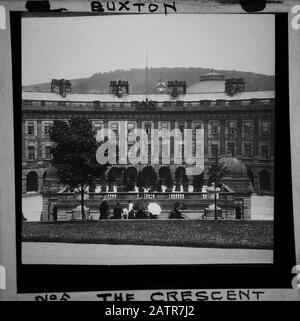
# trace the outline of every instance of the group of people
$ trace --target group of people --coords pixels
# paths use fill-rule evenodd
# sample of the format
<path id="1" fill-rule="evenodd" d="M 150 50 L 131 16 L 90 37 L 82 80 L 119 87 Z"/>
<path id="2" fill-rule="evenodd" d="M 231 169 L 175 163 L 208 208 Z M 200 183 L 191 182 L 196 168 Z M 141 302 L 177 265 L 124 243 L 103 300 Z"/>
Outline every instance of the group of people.
<path id="1" fill-rule="evenodd" d="M 157 218 L 158 215 L 152 213 L 144 208 L 134 209 L 134 204 L 129 199 L 128 204 L 128 208 L 122 208 L 119 202 L 117 202 L 113 210 L 113 214 L 114 215 L 110 216 L 110 211 L 108 203 L 106 200 L 103 200 L 99 208 L 100 215 L 99 216 L 99 220 L 102 219 L 135 219 L 133 218 L 140 219 L 153 218 Z M 182 214 L 182 210 L 186 208 L 183 203 L 175 202 L 169 216 L 170 219 L 186 219 Z"/>
<path id="2" fill-rule="evenodd" d="M 100 214 L 99 219 L 121 219 L 123 214 L 123 210 L 120 205 L 120 203 L 117 203 L 113 211 L 113 216 L 110 217 L 110 212 L 109 208 L 108 203 L 105 199 L 101 204 L 99 208 L 99 210 Z"/>
<path id="3" fill-rule="evenodd" d="M 119 202 L 117 202 L 113 210 L 113 214 L 114 215 L 110 216 L 110 212 L 109 208 L 108 203 L 105 199 L 101 204 L 99 208 L 99 210 L 100 214 L 99 219 L 116 219 L 129 218 L 130 215 L 128 215 L 132 212 L 133 208 L 133 203 L 130 201 L 128 201 L 128 209 L 126 208 L 122 209 L 122 208 Z"/>

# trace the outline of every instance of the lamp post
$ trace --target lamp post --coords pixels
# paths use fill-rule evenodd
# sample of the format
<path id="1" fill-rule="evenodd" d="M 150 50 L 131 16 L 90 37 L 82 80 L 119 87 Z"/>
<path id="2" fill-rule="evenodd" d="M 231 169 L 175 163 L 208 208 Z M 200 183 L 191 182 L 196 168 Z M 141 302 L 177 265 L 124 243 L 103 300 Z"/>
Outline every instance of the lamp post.
<path id="1" fill-rule="evenodd" d="M 218 162 L 218 158 L 216 155 L 215 161 L 215 165 L 216 171 L 215 175 L 214 190 L 215 194 L 214 192 L 214 198 L 215 214 L 215 220 L 219 219 L 217 217 L 217 199 L 216 192 L 217 176 L 217 170 Z"/>
<path id="2" fill-rule="evenodd" d="M 217 201 L 219 194 L 220 190 L 221 191 L 219 187 L 216 186 L 218 186 L 220 182 L 220 178 L 219 167 L 218 168 L 219 163 L 219 159 L 218 154 L 215 158 L 215 167 L 214 184 L 214 210 L 215 220 L 219 219 L 218 218 L 217 211 Z M 218 196 L 217 194 L 218 192 Z"/>
<path id="3" fill-rule="evenodd" d="M 214 202 L 215 216 L 215 220 L 219 219 L 217 217 L 217 205 L 216 190 L 216 184 L 215 182 L 214 189 L 215 190 L 214 197 Z"/>

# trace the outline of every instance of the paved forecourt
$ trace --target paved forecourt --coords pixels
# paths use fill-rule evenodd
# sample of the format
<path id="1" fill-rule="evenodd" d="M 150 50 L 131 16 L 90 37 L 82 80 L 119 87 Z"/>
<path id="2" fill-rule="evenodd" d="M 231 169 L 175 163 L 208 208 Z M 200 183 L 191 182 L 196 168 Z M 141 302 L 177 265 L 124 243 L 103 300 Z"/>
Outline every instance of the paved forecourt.
<path id="1" fill-rule="evenodd" d="M 160 246 L 132 245 L 87 244 L 63 243 L 22 242 L 22 264 L 67 264 L 108 265 L 127 265 L 146 264 L 150 265 L 169 264 L 238 264 L 273 263 L 273 250 L 267 250 L 245 249 L 203 248 Z"/>

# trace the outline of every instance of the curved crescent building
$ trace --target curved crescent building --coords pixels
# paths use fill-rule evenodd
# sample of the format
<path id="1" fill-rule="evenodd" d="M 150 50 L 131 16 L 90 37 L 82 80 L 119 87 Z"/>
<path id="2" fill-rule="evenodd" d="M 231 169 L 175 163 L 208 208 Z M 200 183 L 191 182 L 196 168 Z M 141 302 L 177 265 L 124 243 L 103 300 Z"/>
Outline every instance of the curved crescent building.
<path id="1" fill-rule="evenodd" d="M 23 91 L 22 96 L 22 189 L 23 193 L 40 192 L 43 186 L 47 168 L 50 162 L 50 150 L 51 142 L 48 136 L 49 125 L 56 119 L 67 120 L 74 116 L 89 118 L 96 129 L 109 128 L 117 134 L 122 124 L 129 129 L 142 128 L 148 133 L 155 129 L 172 129 L 177 128 L 183 131 L 187 128 L 202 128 L 204 132 L 204 162 L 206 170 L 215 160 L 216 156 L 221 158 L 230 155 L 243 164 L 243 174 L 246 171 L 254 191 L 259 194 L 266 193 L 273 193 L 274 179 L 274 133 L 275 91 L 254 91 L 248 92 L 244 90 L 245 86 L 243 79 L 227 79 L 222 75 L 212 71 L 206 74 L 201 75 L 198 82 L 189 86 L 183 81 L 170 81 L 166 83 L 160 83 L 161 90 L 156 94 L 143 95 L 130 93 L 130 84 L 125 81 L 115 81 L 108 84 L 110 90 L 108 94 L 84 94 L 72 93 L 70 81 L 64 80 L 52 80 L 50 92 Z M 186 167 L 186 163 L 179 166 L 173 163 L 172 156 L 169 164 L 141 165 L 135 166 L 138 171 L 142 170 L 144 166 L 151 166 L 159 178 L 165 170 L 163 168 L 168 167 L 174 180 L 180 167 L 182 172 Z M 194 186 L 193 179 L 188 176 L 188 187 Z M 204 182 L 207 177 L 204 172 Z M 113 166 L 110 170 L 115 170 Z"/>

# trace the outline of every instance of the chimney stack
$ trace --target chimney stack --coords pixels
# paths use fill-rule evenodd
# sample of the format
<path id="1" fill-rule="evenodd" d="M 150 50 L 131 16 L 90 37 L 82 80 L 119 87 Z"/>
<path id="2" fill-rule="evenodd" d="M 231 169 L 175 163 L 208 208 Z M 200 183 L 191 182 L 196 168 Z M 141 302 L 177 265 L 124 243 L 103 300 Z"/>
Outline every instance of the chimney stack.
<path id="1" fill-rule="evenodd" d="M 225 84 L 225 90 L 226 94 L 230 96 L 234 96 L 236 94 L 243 92 L 245 89 L 245 83 L 244 78 L 229 78 L 231 79 L 226 79 Z"/>
<path id="2" fill-rule="evenodd" d="M 63 97 L 65 97 L 67 93 L 71 93 L 71 83 L 69 80 L 63 79 L 52 79 L 51 86 L 51 92 L 55 92 L 60 94 Z"/>
<path id="3" fill-rule="evenodd" d="M 117 96 L 118 97 L 120 97 L 124 95 L 129 94 L 129 85 L 128 81 L 120 80 L 118 81 L 110 81 L 109 90 L 110 93 Z"/>
<path id="4" fill-rule="evenodd" d="M 168 93 L 174 98 L 178 97 L 180 95 L 185 95 L 186 93 L 186 82 L 184 81 L 180 81 L 174 80 L 176 81 L 168 81 L 167 85 L 168 89 Z"/>

